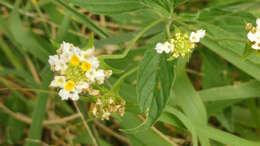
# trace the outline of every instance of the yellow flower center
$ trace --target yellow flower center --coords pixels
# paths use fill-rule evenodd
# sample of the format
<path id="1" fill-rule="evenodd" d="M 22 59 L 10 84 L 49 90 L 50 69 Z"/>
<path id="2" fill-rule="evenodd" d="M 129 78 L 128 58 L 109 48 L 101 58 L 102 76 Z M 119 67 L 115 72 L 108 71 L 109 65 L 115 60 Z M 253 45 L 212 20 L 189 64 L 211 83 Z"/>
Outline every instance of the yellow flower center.
<path id="1" fill-rule="evenodd" d="M 87 71 L 91 69 L 92 65 L 88 62 L 83 62 L 81 66 L 81 67 L 83 71 Z"/>
<path id="2" fill-rule="evenodd" d="M 68 91 L 72 91 L 75 85 L 75 83 L 74 82 L 70 80 L 71 81 L 66 82 L 65 86 L 65 90 Z"/>
<path id="3" fill-rule="evenodd" d="M 59 78 L 57 81 L 58 83 L 62 83 L 63 82 L 63 78 Z"/>
<path id="4" fill-rule="evenodd" d="M 74 66 L 78 66 L 80 62 L 79 58 L 77 57 L 79 56 L 73 55 L 72 55 L 70 59 L 70 63 Z"/>

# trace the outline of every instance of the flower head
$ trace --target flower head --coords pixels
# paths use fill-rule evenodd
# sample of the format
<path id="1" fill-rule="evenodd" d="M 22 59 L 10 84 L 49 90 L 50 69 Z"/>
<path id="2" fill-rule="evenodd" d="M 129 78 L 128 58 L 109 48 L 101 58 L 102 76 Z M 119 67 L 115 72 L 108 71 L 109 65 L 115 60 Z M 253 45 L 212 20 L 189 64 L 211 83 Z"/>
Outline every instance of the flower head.
<path id="1" fill-rule="evenodd" d="M 250 23 L 249 22 L 246 26 L 246 30 L 248 31 L 247 37 L 250 42 L 248 43 L 250 44 L 252 49 L 256 50 L 260 50 L 260 20 L 259 17 L 256 21 L 256 27 L 255 27 Z"/>
<path id="2" fill-rule="evenodd" d="M 50 87 L 61 88 L 59 92 L 59 96 L 61 96 L 62 100 L 69 100 L 67 99 L 77 100 L 79 99 L 79 95 L 86 91 L 96 91 L 91 87 L 97 84 L 102 84 L 106 78 L 110 76 L 105 74 L 105 72 L 112 72 L 110 71 L 105 71 L 99 67 L 99 63 L 98 59 L 94 55 L 94 47 L 89 50 L 82 50 L 69 43 L 63 42 L 61 45 L 60 49 L 57 50 L 57 54 L 49 57 L 49 61 L 48 61 L 50 65 L 52 70 L 58 75 L 54 77 L 54 80 L 50 83 Z M 99 92 L 94 92 L 97 93 Z"/>
<path id="3" fill-rule="evenodd" d="M 91 105 L 90 112 L 89 112 L 91 116 L 93 116 L 97 118 L 101 118 L 103 120 L 109 120 L 111 114 L 118 112 L 120 116 L 123 116 L 125 112 L 125 100 L 124 100 L 119 96 L 116 95 L 111 92 L 108 91 L 104 89 L 101 89 L 101 91 L 100 95 L 96 96 L 95 95 L 96 101 L 96 102 L 92 104 Z"/>
<path id="4" fill-rule="evenodd" d="M 167 41 L 163 43 L 160 43 L 160 42 L 156 44 L 155 50 L 160 54 L 164 52 L 168 54 L 171 54 L 172 57 L 170 58 L 176 58 L 180 56 L 184 56 L 189 53 L 192 52 L 192 49 L 195 48 L 196 44 L 194 43 L 198 43 L 206 34 L 206 31 L 202 29 L 201 29 L 196 32 L 191 32 L 191 34 L 190 35 L 186 34 L 178 33 L 175 34 L 174 38 L 170 39 L 170 41 Z"/>

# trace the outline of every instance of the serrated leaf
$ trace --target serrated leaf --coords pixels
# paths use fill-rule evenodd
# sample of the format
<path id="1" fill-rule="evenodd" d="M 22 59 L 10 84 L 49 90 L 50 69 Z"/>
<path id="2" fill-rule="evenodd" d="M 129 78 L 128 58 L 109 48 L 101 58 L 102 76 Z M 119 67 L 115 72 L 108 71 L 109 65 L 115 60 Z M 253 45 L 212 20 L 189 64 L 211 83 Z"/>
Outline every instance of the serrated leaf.
<path id="1" fill-rule="evenodd" d="M 168 102 L 169 92 L 170 94 L 170 89 L 172 85 L 174 77 L 173 66 L 173 62 L 168 62 L 165 54 L 158 54 L 153 48 L 149 48 L 146 52 L 143 59 L 140 64 L 140 69 L 138 70 L 136 91 L 137 93 L 137 102 L 140 108 L 141 112 L 146 114 L 147 118 L 145 122 L 137 127 L 131 130 L 125 130 L 128 132 L 137 132 L 141 131 L 146 130 L 156 122 L 159 117 L 162 113 L 165 107 Z"/>

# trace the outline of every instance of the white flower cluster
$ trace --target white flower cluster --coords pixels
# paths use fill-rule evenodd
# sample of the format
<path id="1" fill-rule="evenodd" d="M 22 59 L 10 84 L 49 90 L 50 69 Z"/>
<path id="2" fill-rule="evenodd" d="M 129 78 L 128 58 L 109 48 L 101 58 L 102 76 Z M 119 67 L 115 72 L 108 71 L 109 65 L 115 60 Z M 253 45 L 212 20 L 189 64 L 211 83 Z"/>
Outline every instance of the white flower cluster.
<path id="1" fill-rule="evenodd" d="M 204 38 L 206 34 L 206 31 L 201 29 L 196 32 L 191 32 L 189 39 L 192 43 L 198 43 L 202 37 L 203 38 Z"/>
<path id="2" fill-rule="evenodd" d="M 76 47 L 69 43 L 63 42 L 61 45 L 60 49 L 57 50 L 57 55 L 50 56 L 48 61 L 52 69 L 56 74 L 53 81 L 51 82 L 50 87 L 61 88 L 58 94 L 61 96 L 62 100 L 69 100 L 67 99 L 78 100 L 79 98 L 79 94 L 85 91 L 91 92 L 92 91 L 91 85 L 96 83 L 103 84 L 105 78 L 110 76 L 112 73 L 112 71 L 106 71 L 99 68 L 99 63 L 98 59 L 94 55 L 95 49 L 93 48 L 85 50 L 81 50 L 80 48 Z"/>
<path id="3" fill-rule="evenodd" d="M 172 54 L 172 58 L 176 58 L 180 56 L 184 56 L 188 53 L 195 47 L 195 43 L 197 43 L 199 42 L 201 38 L 205 37 L 206 33 L 206 31 L 202 29 L 201 29 L 196 32 L 191 32 L 191 34 L 190 35 L 178 33 L 176 33 L 174 38 L 170 39 L 169 43 L 168 41 L 167 41 L 163 43 L 157 43 L 155 47 L 155 50 L 160 54 L 164 52 L 168 54 Z"/>
<path id="4" fill-rule="evenodd" d="M 260 21 L 259 17 L 256 21 L 257 26 L 256 27 L 252 27 L 252 24 L 249 23 L 247 26 L 248 28 L 246 29 L 250 30 L 247 35 L 248 38 L 251 43 L 252 41 L 253 45 L 251 47 L 256 50 L 260 50 Z"/>
<path id="5" fill-rule="evenodd" d="M 157 43 L 155 49 L 157 52 L 158 53 L 160 54 L 164 52 L 168 54 L 169 53 L 173 51 L 174 51 L 174 44 L 170 43 L 171 42 L 166 42 L 162 43 L 158 42 L 160 43 Z"/>

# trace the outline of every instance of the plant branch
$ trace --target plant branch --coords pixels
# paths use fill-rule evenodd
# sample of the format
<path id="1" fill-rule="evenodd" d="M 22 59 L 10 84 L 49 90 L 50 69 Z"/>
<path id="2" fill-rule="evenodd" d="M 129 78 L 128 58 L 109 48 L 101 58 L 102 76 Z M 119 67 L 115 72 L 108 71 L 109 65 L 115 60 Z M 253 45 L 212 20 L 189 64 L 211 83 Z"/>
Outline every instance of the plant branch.
<path id="1" fill-rule="evenodd" d="M 16 119 L 28 124 L 31 124 L 32 123 L 32 119 L 20 113 L 16 113 L 7 108 L 4 104 L 0 103 L 0 108 L 6 113 L 10 115 Z M 45 120 L 43 121 L 43 125 L 47 126 L 48 125 L 60 124 L 64 124 L 69 121 L 71 121 L 75 119 L 80 117 L 80 114 L 73 114 L 75 115 L 68 116 L 64 118 L 53 120 Z"/>
<path id="2" fill-rule="evenodd" d="M 140 68 L 138 66 L 130 70 L 121 76 L 114 84 L 111 90 L 117 93 L 119 92 L 120 86 L 124 79 L 135 72 Z"/>
<path id="3" fill-rule="evenodd" d="M 85 120 L 84 116 L 80 110 L 76 102 L 74 101 L 73 103 L 76 109 L 79 114 L 81 119 L 82 119 L 83 124 L 89 134 L 91 139 L 92 139 L 94 146 L 98 146 L 97 142 L 93 134 L 86 121 Z"/>

